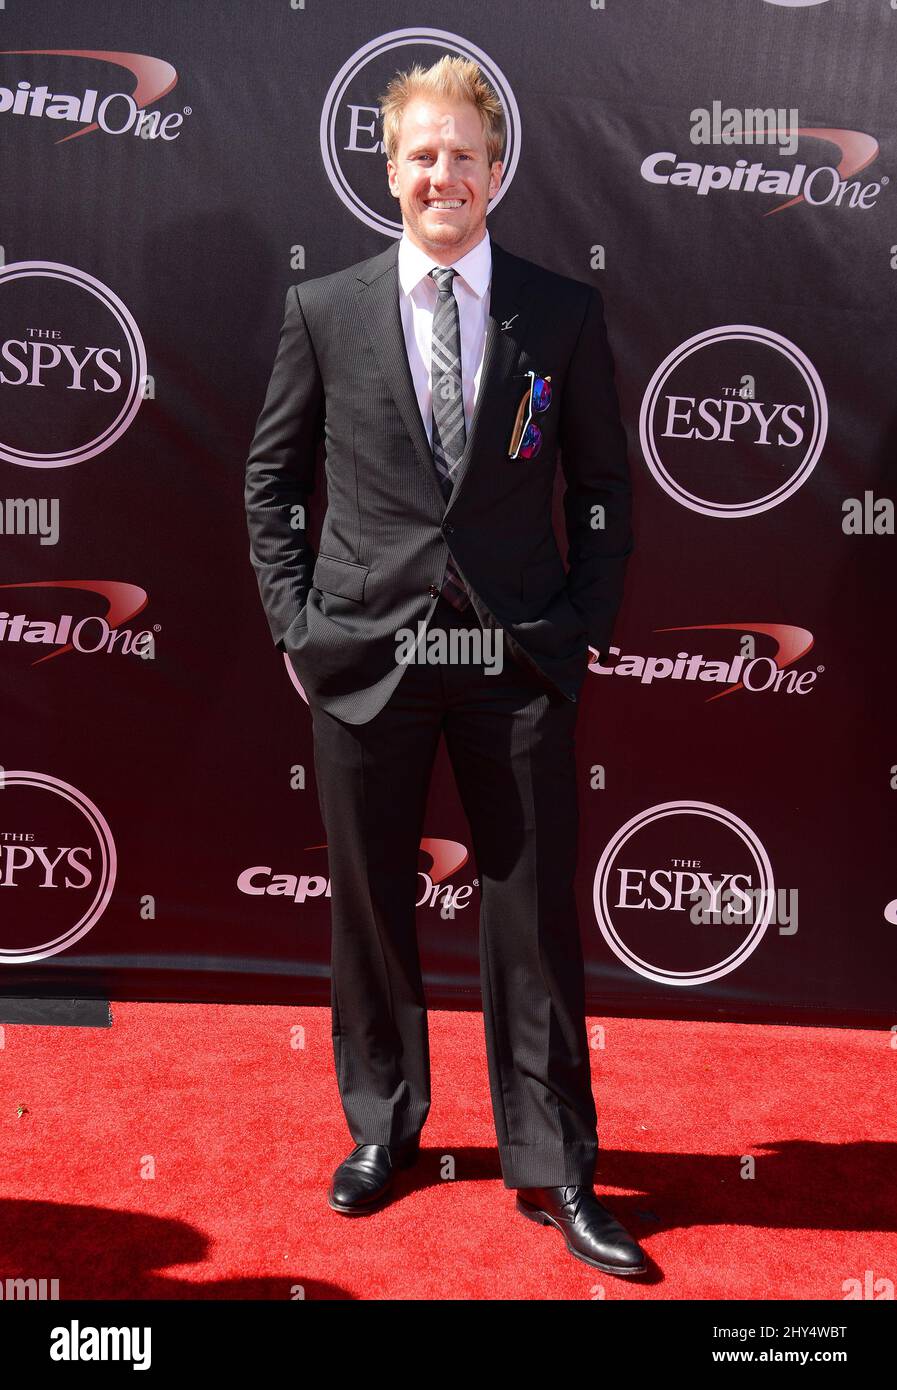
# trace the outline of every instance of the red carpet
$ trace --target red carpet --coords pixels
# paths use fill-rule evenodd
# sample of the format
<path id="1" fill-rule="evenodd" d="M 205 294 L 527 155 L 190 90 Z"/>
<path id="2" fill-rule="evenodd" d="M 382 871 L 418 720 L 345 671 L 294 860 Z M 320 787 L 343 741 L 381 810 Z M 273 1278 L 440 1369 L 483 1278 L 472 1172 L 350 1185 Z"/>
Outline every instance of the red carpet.
<path id="1" fill-rule="evenodd" d="M 395 1179 L 401 1199 L 370 1217 L 343 1218 L 328 1209 L 324 1192 L 333 1169 L 352 1147 L 336 1091 L 327 1009 L 114 1003 L 112 1029 L 6 1027 L 0 1055 L 0 1277 L 58 1277 L 60 1298 L 291 1298 L 374 1299 L 843 1299 L 850 1284 L 893 1275 L 897 1198 L 894 1186 L 894 1052 L 883 1032 L 605 1019 L 606 1047 L 592 1054 L 601 1148 L 596 1189 L 651 1256 L 650 1273 L 636 1283 L 602 1275 L 570 1257 L 558 1232 L 525 1221 L 501 1181 L 491 1117 L 481 1015 L 431 1012 L 433 1102 L 420 1165 Z"/>

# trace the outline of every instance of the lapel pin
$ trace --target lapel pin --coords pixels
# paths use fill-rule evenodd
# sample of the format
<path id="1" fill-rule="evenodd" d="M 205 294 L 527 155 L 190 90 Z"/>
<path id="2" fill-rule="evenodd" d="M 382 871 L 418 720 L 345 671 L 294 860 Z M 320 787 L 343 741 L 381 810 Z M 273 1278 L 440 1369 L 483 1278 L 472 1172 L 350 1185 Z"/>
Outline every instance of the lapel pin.
<path id="1" fill-rule="evenodd" d="M 502 322 L 501 326 L 501 330 L 503 331 L 507 330 L 517 317 L 519 317 L 519 312 L 510 318 Z"/>

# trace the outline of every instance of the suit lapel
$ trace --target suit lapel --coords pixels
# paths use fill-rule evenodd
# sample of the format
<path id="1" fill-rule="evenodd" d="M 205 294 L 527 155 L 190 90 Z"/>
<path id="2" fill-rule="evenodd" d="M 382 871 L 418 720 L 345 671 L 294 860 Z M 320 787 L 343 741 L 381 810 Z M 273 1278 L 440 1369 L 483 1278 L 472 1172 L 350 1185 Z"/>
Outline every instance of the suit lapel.
<path id="1" fill-rule="evenodd" d="M 435 492 L 444 506 L 428 440 L 421 416 L 407 355 L 399 305 L 398 278 L 398 239 L 386 251 L 366 262 L 358 272 L 356 287 L 359 305 L 371 344 L 388 387 L 408 431 L 420 460 L 432 475 Z"/>
<path id="2" fill-rule="evenodd" d="M 356 289 L 367 332 L 393 399 L 399 410 L 422 466 L 430 477 L 440 514 L 446 509 L 427 434 L 421 416 L 407 355 L 399 305 L 398 270 L 398 239 L 384 253 L 368 261 L 358 273 Z M 450 507 L 456 502 L 485 421 L 519 359 L 534 302 L 534 295 L 523 290 L 533 271 L 528 263 L 504 250 L 492 239 L 492 276 L 483 363 L 473 415 L 462 455 L 455 471 Z"/>

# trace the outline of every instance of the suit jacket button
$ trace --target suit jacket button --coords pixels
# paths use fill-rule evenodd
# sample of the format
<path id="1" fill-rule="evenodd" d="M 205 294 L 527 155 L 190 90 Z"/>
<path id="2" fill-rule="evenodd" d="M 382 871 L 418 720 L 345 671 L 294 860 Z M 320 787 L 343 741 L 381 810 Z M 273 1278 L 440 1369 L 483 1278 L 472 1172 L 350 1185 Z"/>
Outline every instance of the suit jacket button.
<path id="1" fill-rule="evenodd" d="M 445 534 L 449 535 L 453 534 L 454 530 L 453 524 L 449 523 L 445 523 L 443 529 Z"/>
<path id="2" fill-rule="evenodd" d="M 440 594 L 440 590 L 438 586 L 434 584 L 430 584 L 428 587 L 428 593 L 430 597 L 436 597 Z"/>

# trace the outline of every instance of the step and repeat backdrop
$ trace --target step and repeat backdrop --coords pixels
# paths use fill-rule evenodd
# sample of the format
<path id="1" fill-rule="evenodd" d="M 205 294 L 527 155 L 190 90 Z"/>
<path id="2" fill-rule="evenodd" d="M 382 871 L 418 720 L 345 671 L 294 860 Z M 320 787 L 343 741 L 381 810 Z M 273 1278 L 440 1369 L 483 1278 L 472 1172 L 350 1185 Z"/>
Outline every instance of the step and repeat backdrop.
<path id="1" fill-rule="evenodd" d="M 577 730 L 580 782 L 579 903 L 591 1009 L 768 1021 L 897 1024 L 897 745 L 894 716 L 897 199 L 897 10 L 890 0 L 457 0 L 451 7 L 394 0 L 193 0 L 189 3 L 7 2 L 0 18 L 0 133 L 3 179 L 0 285 L 0 995 L 244 1001 L 329 1001 L 329 858 L 315 787 L 310 711 L 288 657 L 273 647 L 249 561 L 242 472 L 278 342 L 286 287 L 377 254 L 401 231 L 387 182 L 376 98 L 396 70 L 452 52 L 475 58 L 501 97 L 508 120 L 504 183 L 490 210 L 489 230 L 509 250 L 601 288 L 632 459 L 635 547 L 609 662 L 586 675 Z M 478 1003 L 478 871 L 445 749 L 441 747 L 427 807 L 417 882 L 420 945 L 431 1003 Z M 312 538 L 327 502 L 317 489 Z"/>

